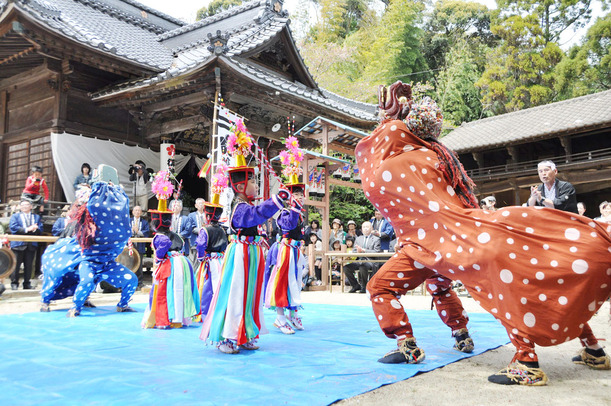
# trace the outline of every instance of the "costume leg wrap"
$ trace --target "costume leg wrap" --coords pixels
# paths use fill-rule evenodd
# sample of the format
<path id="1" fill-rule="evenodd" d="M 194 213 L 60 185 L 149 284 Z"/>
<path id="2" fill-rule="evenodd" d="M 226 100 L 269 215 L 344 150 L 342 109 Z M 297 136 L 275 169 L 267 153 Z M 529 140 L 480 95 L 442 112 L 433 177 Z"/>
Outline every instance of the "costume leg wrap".
<path id="1" fill-rule="evenodd" d="M 597 344 L 598 342 L 597 338 L 595 337 L 591 328 L 588 323 L 585 323 L 584 328 L 583 326 L 582 332 L 579 336 L 580 341 L 584 347 L 589 346 L 593 346 Z"/>
<path id="2" fill-rule="evenodd" d="M 447 326 L 451 328 L 453 332 L 467 327 L 468 319 L 467 313 L 464 309 L 460 300 L 455 292 L 451 288 L 452 281 L 445 277 L 437 274 L 425 281 L 427 291 L 433 296 L 433 302 L 440 318 Z"/>
<path id="3" fill-rule="evenodd" d="M 386 262 L 376 273 L 367 285 L 367 289 L 370 294 L 373 310 L 381 328 L 387 337 L 402 340 L 413 336 L 412 328 L 407 315 L 398 298 L 408 291 L 416 288 L 426 279 L 432 276 L 433 272 L 425 268 L 421 269 L 416 268 L 412 259 L 403 253 L 398 253 Z"/>
<path id="4" fill-rule="evenodd" d="M 512 343 L 516 348 L 516 353 L 512 361 L 527 362 L 538 362 L 538 358 L 535 352 L 535 346 L 533 342 L 522 336 L 518 334 L 515 334 L 508 330 L 509 337 Z"/>

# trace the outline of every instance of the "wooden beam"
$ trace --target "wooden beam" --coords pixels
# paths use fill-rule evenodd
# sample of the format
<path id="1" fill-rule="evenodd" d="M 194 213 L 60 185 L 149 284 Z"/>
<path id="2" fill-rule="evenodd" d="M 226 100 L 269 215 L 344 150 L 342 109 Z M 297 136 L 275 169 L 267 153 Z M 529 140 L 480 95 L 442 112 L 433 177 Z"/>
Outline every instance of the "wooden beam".
<path id="1" fill-rule="evenodd" d="M 327 182 L 332 185 L 336 185 L 356 189 L 362 189 L 362 185 L 359 183 L 350 182 L 337 179 L 335 179 L 331 175 L 327 181 Z"/>
<path id="2" fill-rule="evenodd" d="M 7 64 L 11 62 L 27 55 L 35 51 L 36 47 L 32 46 L 21 51 L 8 57 L 1 60 L 0 61 L 0 65 Z"/>
<path id="3" fill-rule="evenodd" d="M 319 201 L 307 199 L 307 200 L 304 201 L 304 204 L 308 206 L 312 206 L 320 208 L 324 208 L 325 207 L 325 203 L 321 201 Z"/>
<path id="4" fill-rule="evenodd" d="M 159 136 L 172 133 L 186 130 L 194 127 L 200 123 L 210 123 L 210 119 L 208 117 L 201 115 L 185 117 L 176 120 L 160 123 L 154 123 L 144 130 L 143 135 L 148 139 L 159 137 Z"/>
<path id="5" fill-rule="evenodd" d="M 355 154 L 354 149 L 351 149 L 343 146 L 333 142 L 328 144 L 328 149 L 345 154 L 352 156 L 356 155 Z M 324 155 L 328 155 L 328 152 L 327 154 Z"/>
<path id="6" fill-rule="evenodd" d="M 190 94 L 157 102 L 153 102 L 152 104 L 145 105 L 142 107 L 142 111 L 147 112 L 157 112 L 167 110 L 179 105 L 202 104 L 206 104 L 211 102 L 214 96 L 202 91 Z"/>

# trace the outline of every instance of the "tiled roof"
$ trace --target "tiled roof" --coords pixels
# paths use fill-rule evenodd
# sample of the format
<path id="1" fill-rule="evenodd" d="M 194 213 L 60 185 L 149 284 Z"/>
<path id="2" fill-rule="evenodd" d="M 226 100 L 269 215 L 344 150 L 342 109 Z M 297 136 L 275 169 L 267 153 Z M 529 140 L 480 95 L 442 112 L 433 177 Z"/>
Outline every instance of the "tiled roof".
<path id="1" fill-rule="evenodd" d="M 101 98 L 147 86 L 184 74 L 194 69 L 205 66 L 208 59 L 212 57 L 212 53 L 208 48 L 210 44 L 207 33 L 216 33 L 218 25 L 214 24 L 216 15 L 191 25 L 200 27 L 196 30 L 190 29 L 190 25 L 170 33 L 170 38 L 177 38 L 181 40 L 173 43 L 180 44 L 173 49 L 174 58 L 170 67 L 163 72 L 147 78 L 141 78 L 120 84 L 93 94 L 94 99 Z M 227 55 L 238 55 L 251 50 L 264 44 L 272 39 L 287 26 L 289 20 L 283 16 L 275 15 L 266 18 L 258 23 L 240 14 L 242 25 L 233 25 L 227 45 L 229 49 Z M 222 13 L 232 18 L 236 12 L 228 13 L 233 10 L 246 8 L 247 12 L 253 9 L 245 6 L 239 6 Z M 188 36 L 195 35 L 196 40 L 188 43 L 182 36 L 183 34 Z M 159 39 L 166 38 L 163 43 L 166 47 L 172 45 L 163 34 Z M 257 8 L 253 18 L 259 17 L 261 9 Z M 215 19 L 204 25 L 199 24 L 203 21 Z M 265 6 L 265 1 L 252 3 L 261 3 Z"/>
<path id="2" fill-rule="evenodd" d="M 611 90 L 505 114 L 463 124 L 441 139 L 444 144 L 458 153 L 522 143 L 531 139 L 552 137 L 559 134 L 574 133 L 598 127 L 611 127 Z"/>
<path id="3" fill-rule="evenodd" d="M 172 52 L 157 41 L 157 35 L 170 29 L 178 27 L 181 22 L 170 18 L 158 12 L 154 13 L 148 7 L 138 8 L 139 3 L 128 0 L 13 0 L 15 6 L 59 34 L 84 44 L 118 56 L 138 65 L 159 71 L 167 69 L 172 63 Z"/>
<path id="4" fill-rule="evenodd" d="M 289 92 L 298 97 L 345 113 L 362 120 L 376 122 L 376 105 L 357 102 L 319 88 L 314 89 L 296 81 L 290 81 L 267 69 L 248 61 L 243 55 L 276 40 L 283 31 L 292 39 L 287 12 L 272 12 L 269 0 L 255 0 L 230 9 L 200 21 L 159 35 L 157 40 L 172 51 L 174 58 L 170 67 L 164 71 L 149 77 L 128 81 L 100 91 L 92 95 L 94 100 L 101 100 L 120 94 L 144 88 L 204 67 L 216 56 L 209 50 L 210 42 L 207 34 L 215 35 L 218 31 L 228 36 L 227 51 L 222 57 L 225 62 L 237 71 L 259 82 L 283 92 Z M 307 70 L 297 50 L 299 62 Z"/>
<path id="5" fill-rule="evenodd" d="M 376 110 L 376 106 L 372 104 L 361 103 L 352 101 L 335 94 L 322 89 L 321 92 L 310 88 L 302 84 L 289 81 L 262 68 L 251 63 L 247 60 L 235 57 L 226 59 L 228 62 L 243 73 L 254 80 L 287 93 L 288 92 L 294 95 L 307 100 L 342 112 L 353 116 L 362 120 L 377 122 Z"/>

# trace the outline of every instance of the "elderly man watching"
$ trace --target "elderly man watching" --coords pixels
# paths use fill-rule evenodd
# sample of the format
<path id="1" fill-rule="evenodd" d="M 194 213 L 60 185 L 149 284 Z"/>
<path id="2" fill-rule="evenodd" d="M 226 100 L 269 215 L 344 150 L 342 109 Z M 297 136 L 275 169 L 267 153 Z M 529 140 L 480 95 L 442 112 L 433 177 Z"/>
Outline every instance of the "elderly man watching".
<path id="1" fill-rule="evenodd" d="M 369 272 L 371 271 L 373 275 L 377 269 L 372 262 L 352 262 L 344 267 L 347 279 L 349 280 L 351 287 L 350 293 L 354 293 L 358 291 L 362 294 L 366 292 L 365 288 L 369 279 Z M 354 246 L 353 252 L 362 253 L 367 253 L 382 252 L 381 247 L 380 238 L 372 234 L 372 225 L 368 220 L 362 224 L 362 235 L 357 237 Z M 358 282 L 355 276 L 355 271 L 358 271 L 360 282 Z M 361 258 L 366 260 L 369 258 Z"/>
<path id="2" fill-rule="evenodd" d="M 527 203 L 528 206 L 542 206 L 575 213 L 578 214 L 577 206 L 576 193 L 572 184 L 568 182 L 562 181 L 556 178 L 558 172 L 555 164 L 551 161 L 543 161 L 538 164 L 538 173 L 542 184 L 538 186 L 531 186 L 531 195 Z"/>
<path id="3" fill-rule="evenodd" d="M 195 206 L 196 210 L 188 215 L 189 225 L 191 230 L 189 236 L 188 234 L 190 249 L 190 258 L 193 264 L 197 264 L 197 253 L 196 240 L 199 234 L 200 229 L 208 225 L 204 211 L 204 207 L 205 201 L 203 198 L 197 198 L 195 201 Z"/>

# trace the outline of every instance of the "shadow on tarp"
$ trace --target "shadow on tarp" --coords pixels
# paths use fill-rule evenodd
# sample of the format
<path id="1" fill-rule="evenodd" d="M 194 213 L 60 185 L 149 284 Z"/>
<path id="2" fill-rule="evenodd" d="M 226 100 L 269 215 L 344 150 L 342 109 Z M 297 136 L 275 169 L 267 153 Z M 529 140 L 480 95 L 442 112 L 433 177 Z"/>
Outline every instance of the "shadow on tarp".
<path id="1" fill-rule="evenodd" d="M 65 310 L 48 313 L 31 313 L 0 316 L 0 341 L 4 349 L 0 364 L 0 393 L 4 405 L 73 404 L 77 405 L 192 404 L 204 405 L 285 404 L 323 405 L 366 392 L 387 384 L 407 379 L 419 373 L 430 371 L 456 361 L 506 344 L 508 340 L 505 329 L 490 314 L 471 314 L 469 326 L 476 345 L 474 353 L 470 355 L 453 350 L 453 339 L 448 328 L 440 321 L 435 311 L 408 311 L 420 346 L 426 351 L 425 363 L 414 365 L 385 365 L 375 361 L 393 347 L 395 342 L 383 336 L 370 307 L 322 305 L 307 304 L 302 312 L 305 330 L 289 336 L 282 334 L 272 326 L 276 312 L 266 311 L 266 322 L 271 334 L 262 336 L 259 351 L 227 355 L 199 340 L 200 325 L 174 330 L 144 330 L 139 327 L 144 305 L 136 305 L 137 313 L 116 313 L 114 306 L 85 309 L 80 317 L 72 319 L 65 318 Z"/>

